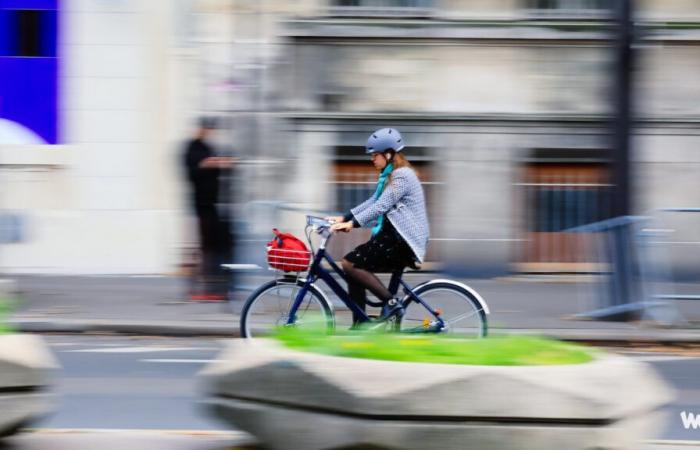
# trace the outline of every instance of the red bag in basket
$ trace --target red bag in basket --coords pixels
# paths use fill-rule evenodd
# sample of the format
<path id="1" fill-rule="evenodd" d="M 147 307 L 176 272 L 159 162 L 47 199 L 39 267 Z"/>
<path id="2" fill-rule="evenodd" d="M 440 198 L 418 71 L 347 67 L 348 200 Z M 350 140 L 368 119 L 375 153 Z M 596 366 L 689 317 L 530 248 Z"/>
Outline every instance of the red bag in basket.
<path id="1" fill-rule="evenodd" d="M 272 230 L 276 237 L 267 244 L 267 256 L 268 264 L 272 267 L 287 272 L 297 272 L 306 270 L 310 261 L 310 253 L 305 243 L 289 233 L 283 233 L 274 227 Z"/>

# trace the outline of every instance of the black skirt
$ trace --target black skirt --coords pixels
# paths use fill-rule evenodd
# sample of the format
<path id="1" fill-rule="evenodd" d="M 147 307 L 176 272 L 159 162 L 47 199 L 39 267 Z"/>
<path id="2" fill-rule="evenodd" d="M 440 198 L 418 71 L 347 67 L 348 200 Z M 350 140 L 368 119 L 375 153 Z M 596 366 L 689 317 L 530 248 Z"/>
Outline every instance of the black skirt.
<path id="1" fill-rule="evenodd" d="M 382 228 L 378 234 L 374 236 L 367 242 L 358 246 L 352 251 L 345 255 L 345 259 L 352 263 L 355 267 L 372 272 L 392 272 L 403 269 L 406 267 L 414 267 L 415 261 L 415 257 L 413 252 L 410 247 L 395 229 L 389 220 L 385 216 Z"/>

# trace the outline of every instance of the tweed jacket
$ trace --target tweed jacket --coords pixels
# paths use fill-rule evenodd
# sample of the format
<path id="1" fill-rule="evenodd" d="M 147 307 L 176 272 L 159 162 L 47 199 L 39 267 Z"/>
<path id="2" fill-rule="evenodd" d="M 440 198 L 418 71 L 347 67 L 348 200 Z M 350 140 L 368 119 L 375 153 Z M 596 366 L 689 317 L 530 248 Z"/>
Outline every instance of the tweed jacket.
<path id="1" fill-rule="evenodd" d="M 361 227 L 373 226 L 379 217 L 385 214 L 387 218 L 412 250 L 419 262 L 423 262 L 429 237 L 429 224 L 427 218 L 423 189 L 417 176 L 413 170 L 407 167 L 395 169 L 392 173 L 392 182 L 388 183 L 379 198 L 375 200 L 374 195 L 350 211 Z"/>

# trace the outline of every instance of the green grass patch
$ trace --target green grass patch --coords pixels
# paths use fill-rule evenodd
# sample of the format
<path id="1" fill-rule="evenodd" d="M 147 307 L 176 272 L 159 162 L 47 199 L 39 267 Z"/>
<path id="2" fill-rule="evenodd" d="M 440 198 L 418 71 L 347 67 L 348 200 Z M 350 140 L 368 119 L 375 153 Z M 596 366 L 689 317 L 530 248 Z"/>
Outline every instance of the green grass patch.
<path id="1" fill-rule="evenodd" d="M 13 328 L 8 324 L 8 320 L 10 315 L 14 308 L 15 302 L 10 299 L 6 298 L 0 298 L 0 335 L 14 332 Z"/>
<path id="2" fill-rule="evenodd" d="M 408 362 L 471 365 L 506 366 L 555 365 L 578 364 L 589 362 L 593 359 L 594 350 L 577 345 L 539 337 L 513 336 L 501 336 L 478 339 L 461 338 L 447 335 L 350 332 L 328 335 L 322 330 L 285 327 L 277 330 L 272 337 L 291 349 L 333 356 Z"/>

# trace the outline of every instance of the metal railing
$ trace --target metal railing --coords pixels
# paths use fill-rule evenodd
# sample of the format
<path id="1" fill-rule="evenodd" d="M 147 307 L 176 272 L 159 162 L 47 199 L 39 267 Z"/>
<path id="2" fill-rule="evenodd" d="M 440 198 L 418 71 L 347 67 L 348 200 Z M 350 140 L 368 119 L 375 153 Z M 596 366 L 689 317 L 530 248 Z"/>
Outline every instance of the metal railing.
<path id="1" fill-rule="evenodd" d="M 648 215 L 619 217 L 581 226 L 567 231 L 571 233 L 595 234 L 595 245 L 588 247 L 589 258 L 605 262 L 609 269 L 601 273 L 601 281 L 593 291 L 595 297 L 594 308 L 578 315 L 579 318 L 606 320 L 644 320 L 667 326 L 686 322 L 675 301 L 684 300 L 700 300 L 700 293 L 682 294 L 675 292 L 675 288 L 678 284 L 673 274 L 673 262 L 669 247 L 674 244 L 688 245 L 689 242 L 678 242 L 667 239 L 676 230 L 663 227 L 667 214 L 689 213 L 700 214 L 700 208 L 666 208 L 653 211 Z M 690 242 L 699 245 L 700 242 Z"/>
<path id="2" fill-rule="evenodd" d="M 686 322 L 675 301 L 700 300 L 700 292 L 682 293 L 677 292 L 680 282 L 676 273 L 683 268 L 684 264 L 677 261 L 678 255 L 674 258 L 674 248 L 682 247 L 684 250 L 693 246 L 700 246 L 700 240 L 691 238 L 684 240 L 672 239 L 672 235 L 677 234 L 679 230 L 670 224 L 673 218 L 697 216 L 700 212 L 700 208 L 663 208 L 652 212 L 648 226 L 642 230 L 645 260 L 642 265 L 646 268 L 645 281 L 649 302 L 664 302 L 673 308 L 664 319 L 664 323 L 681 323 Z M 696 273 L 700 270 L 694 267 L 700 266 L 700 257 L 695 258 L 696 252 L 692 251 L 682 251 L 682 255 L 686 258 L 685 265 L 685 271 L 690 270 Z M 686 227 L 694 231 L 696 227 L 686 224 Z"/>

